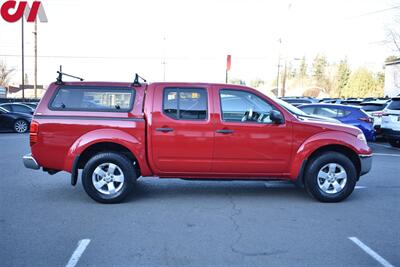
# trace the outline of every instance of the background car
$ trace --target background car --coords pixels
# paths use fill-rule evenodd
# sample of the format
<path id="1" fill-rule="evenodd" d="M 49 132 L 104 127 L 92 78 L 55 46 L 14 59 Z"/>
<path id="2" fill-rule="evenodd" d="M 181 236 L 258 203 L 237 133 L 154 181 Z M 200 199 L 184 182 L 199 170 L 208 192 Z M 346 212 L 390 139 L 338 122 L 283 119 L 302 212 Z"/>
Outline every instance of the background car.
<path id="1" fill-rule="evenodd" d="M 308 104 L 297 107 L 306 113 L 311 115 L 315 115 L 327 117 L 336 119 L 343 123 L 352 125 L 357 127 L 362 130 L 365 136 L 368 141 L 375 141 L 375 131 L 373 125 L 373 119 L 364 111 L 360 107 L 354 106 L 348 106 L 337 104 Z"/>
<path id="2" fill-rule="evenodd" d="M 387 107 L 383 110 L 381 128 L 383 136 L 387 139 L 390 144 L 395 147 L 400 147 L 400 97 L 395 97 L 390 101 Z"/>
<path id="3" fill-rule="evenodd" d="M 5 104 L 1 104 L 0 106 L 10 112 L 17 113 L 23 113 L 33 115 L 35 109 L 27 105 L 19 103 L 3 103 Z"/>
<path id="4" fill-rule="evenodd" d="M 303 104 L 314 103 L 318 103 L 319 100 L 314 98 L 308 97 L 282 97 L 280 99 L 294 106 L 298 106 Z"/>
<path id="5" fill-rule="evenodd" d="M 14 131 L 18 133 L 25 133 L 29 131 L 29 127 L 33 116 L 29 114 L 22 113 L 18 113 L 10 112 L 5 109 L 1 107 L 0 108 L 0 131 L 10 131 L 10 130 Z"/>
<path id="6" fill-rule="evenodd" d="M 373 122 L 374 128 L 376 132 L 376 136 L 381 134 L 381 121 L 384 108 L 388 105 L 388 100 L 377 100 L 375 101 L 364 102 L 360 103 L 360 105 L 363 110 L 371 116 L 373 117 Z"/>

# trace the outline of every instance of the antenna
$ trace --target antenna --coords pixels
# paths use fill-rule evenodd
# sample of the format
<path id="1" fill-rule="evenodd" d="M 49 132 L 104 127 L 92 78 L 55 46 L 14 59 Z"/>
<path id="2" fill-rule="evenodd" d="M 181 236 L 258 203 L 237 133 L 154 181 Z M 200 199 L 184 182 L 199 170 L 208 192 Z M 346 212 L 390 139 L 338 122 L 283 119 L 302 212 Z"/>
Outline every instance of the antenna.
<path id="1" fill-rule="evenodd" d="M 58 76 L 56 80 L 56 84 L 64 84 L 63 80 L 62 82 L 62 77 L 65 76 L 80 80 L 80 81 L 84 81 L 84 79 L 79 77 L 68 74 L 62 72 L 62 65 L 60 65 L 60 69 L 58 72 L 57 70 Z"/>
<path id="2" fill-rule="evenodd" d="M 145 84 L 147 82 L 146 79 L 145 79 L 136 73 L 135 76 L 134 83 L 133 81 L 132 86 L 136 87 L 140 87 L 141 85 L 141 83 L 139 81 L 140 78 Z"/>

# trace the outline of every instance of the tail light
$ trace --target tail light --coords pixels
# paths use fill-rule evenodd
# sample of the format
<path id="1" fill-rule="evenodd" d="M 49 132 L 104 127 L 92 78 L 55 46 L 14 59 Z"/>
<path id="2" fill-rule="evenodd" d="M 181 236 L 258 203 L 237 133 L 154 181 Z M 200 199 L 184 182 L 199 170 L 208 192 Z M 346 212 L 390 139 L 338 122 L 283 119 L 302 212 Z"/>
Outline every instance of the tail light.
<path id="1" fill-rule="evenodd" d="M 359 120 L 369 123 L 373 123 L 373 119 L 369 117 L 361 117 L 363 118 L 359 118 Z"/>
<path id="2" fill-rule="evenodd" d="M 38 136 L 39 126 L 38 122 L 34 121 L 32 121 L 30 125 L 30 135 L 29 133 L 30 139 L 30 146 L 31 146 L 38 142 Z"/>

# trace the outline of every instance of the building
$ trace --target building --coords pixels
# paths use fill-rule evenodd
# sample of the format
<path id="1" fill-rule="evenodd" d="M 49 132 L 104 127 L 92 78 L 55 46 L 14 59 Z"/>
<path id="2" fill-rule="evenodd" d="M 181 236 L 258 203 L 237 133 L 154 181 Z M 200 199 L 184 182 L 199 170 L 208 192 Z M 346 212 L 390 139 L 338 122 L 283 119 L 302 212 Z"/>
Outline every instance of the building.
<path id="1" fill-rule="evenodd" d="M 8 89 L 7 98 L 22 98 L 22 91 L 21 86 L 17 87 L 13 86 L 8 86 Z M 25 98 L 32 99 L 36 98 L 35 97 L 34 85 L 25 85 L 24 88 L 25 88 L 24 91 Z M 37 98 L 40 99 L 44 94 L 46 89 L 42 85 L 38 85 L 37 88 Z"/>
<path id="2" fill-rule="evenodd" d="M 400 58 L 396 59 L 396 60 L 388 62 L 385 63 L 385 79 L 384 92 L 384 96 L 392 97 L 400 95 Z"/>

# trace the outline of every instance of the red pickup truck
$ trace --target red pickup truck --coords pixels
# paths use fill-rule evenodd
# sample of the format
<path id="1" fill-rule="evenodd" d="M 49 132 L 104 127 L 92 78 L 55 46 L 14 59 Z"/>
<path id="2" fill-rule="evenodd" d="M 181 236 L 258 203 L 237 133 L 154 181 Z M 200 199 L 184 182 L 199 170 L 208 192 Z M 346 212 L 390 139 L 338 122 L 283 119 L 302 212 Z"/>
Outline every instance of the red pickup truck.
<path id="1" fill-rule="evenodd" d="M 61 171 L 71 172 L 71 184 L 76 185 L 78 177 L 78 170 L 83 168 L 82 183 L 85 190 L 92 199 L 102 203 L 120 203 L 132 190 L 138 177 L 152 176 L 163 178 L 180 178 L 190 180 L 202 179 L 217 180 L 266 180 L 271 179 L 290 180 L 303 187 L 315 198 L 324 202 L 337 202 L 349 197 L 360 177 L 371 169 L 372 153 L 362 132 L 357 128 L 310 117 L 293 107 L 272 99 L 249 87 L 225 84 L 193 83 L 162 83 L 76 82 L 59 82 L 50 85 L 35 112 L 30 131 L 31 154 L 24 156 L 23 161 L 27 168 L 44 170 L 51 174 Z"/>

